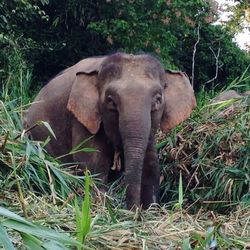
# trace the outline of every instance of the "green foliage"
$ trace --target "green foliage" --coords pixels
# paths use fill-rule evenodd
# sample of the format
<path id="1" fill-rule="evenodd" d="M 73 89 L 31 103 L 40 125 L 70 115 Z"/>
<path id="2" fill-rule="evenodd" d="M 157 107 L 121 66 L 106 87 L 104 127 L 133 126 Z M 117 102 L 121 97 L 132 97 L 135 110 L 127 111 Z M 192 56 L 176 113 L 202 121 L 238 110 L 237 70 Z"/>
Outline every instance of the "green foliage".
<path id="1" fill-rule="evenodd" d="M 174 206 L 174 208 L 178 208 L 178 209 L 182 210 L 184 198 L 183 195 L 183 186 L 182 179 L 182 175 L 181 170 L 179 176 L 178 192 L 178 204 L 177 202 Z"/>
<path id="2" fill-rule="evenodd" d="M 71 192 L 74 192 L 74 188 L 81 185 L 82 181 L 80 177 L 73 176 L 65 165 L 61 164 L 47 154 L 43 147 L 49 141 L 41 142 L 34 142 L 30 140 L 24 135 L 24 131 L 22 127 L 22 122 L 20 117 L 23 113 L 23 107 L 16 106 L 14 101 L 2 102 L 1 100 L 0 105 L 0 159 L 0 184 L 3 190 L 10 189 L 17 186 L 19 191 L 20 197 L 28 190 L 35 192 L 37 191 L 46 194 L 51 194 L 54 200 L 57 195 L 64 196 Z"/>
<path id="3" fill-rule="evenodd" d="M 12 89 L 13 81 L 21 81 L 15 76 L 21 76 L 21 75 L 16 72 L 22 72 L 22 76 L 23 78 L 30 77 L 30 71 L 26 69 L 32 69 L 35 60 L 29 60 L 27 59 L 32 58 L 41 47 L 36 39 L 36 34 L 41 31 L 34 32 L 34 26 L 37 30 L 36 21 L 42 21 L 48 18 L 43 10 L 38 5 L 44 6 L 49 1 L 45 0 L 34 1 L 30 0 L 24 1 L 12 0 L 9 1 L 1 1 L 0 6 L 0 81 L 0 87 L 3 88 L 4 83 L 7 82 L 9 89 Z M 17 98 L 19 93 L 15 93 Z M 35 54 L 31 57 L 30 53 Z"/>
<path id="4" fill-rule="evenodd" d="M 169 214 L 170 206 L 154 207 L 144 212 L 139 211 L 135 213 L 121 209 L 121 201 L 112 199 L 112 204 L 107 204 L 106 198 L 101 199 L 101 205 L 97 201 L 91 204 L 92 213 L 90 217 L 90 200 L 87 181 L 85 188 L 85 197 L 81 208 L 74 212 L 68 201 L 67 194 L 74 191 L 75 183 L 80 179 L 70 175 L 69 170 L 64 166 L 59 164 L 45 153 L 42 144 L 33 142 L 22 136 L 22 127 L 18 113 L 22 113 L 22 108 L 15 105 L 14 101 L 1 102 L 0 115 L 0 137 L 1 141 L 0 152 L 0 171 L 1 198 L 11 194 L 14 189 L 18 191 L 16 197 L 0 203 L 24 213 L 27 217 L 32 216 L 38 223 L 51 227 L 61 228 L 74 233 L 81 232 L 81 243 L 84 238 L 84 247 L 101 249 L 105 247 L 125 249 L 138 248 L 143 248 L 157 249 L 161 246 L 180 246 L 183 237 L 188 238 L 191 245 L 196 244 L 197 249 L 202 249 L 210 237 L 204 236 L 207 229 L 207 222 L 211 219 L 208 215 L 198 219 L 187 214 L 185 208 L 188 200 L 202 202 L 217 196 L 221 201 L 225 197 L 232 202 L 238 203 L 241 196 L 242 204 L 247 204 L 249 200 L 248 196 L 243 197 L 248 187 L 249 161 L 248 154 L 249 144 L 249 129 L 247 130 L 249 122 L 249 99 L 245 102 L 237 101 L 240 105 L 235 116 L 228 120 L 221 118 L 216 118 L 208 105 L 203 108 L 204 100 L 199 101 L 199 112 L 190 120 L 188 124 L 178 128 L 168 139 L 164 153 L 178 152 L 178 158 L 172 159 L 167 155 L 169 162 L 163 171 L 167 177 L 164 181 L 166 196 L 175 203 L 176 198 L 182 206 L 181 213 L 177 210 Z M 56 235 L 51 230 L 37 224 L 31 227 L 9 220 L 0 227 L 1 234 L 0 238 L 5 246 L 11 245 L 13 231 L 20 235 L 18 242 L 33 249 L 37 249 L 41 246 L 46 249 L 66 248 L 68 244 L 61 240 L 60 236 L 65 240 L 64 234 Z M 234 223 L 236 235 L 224 231 L 228 222 L 229 218 L 224 218 L 225 226 L 217 228 L 213 231 L 219 246 L 227 248 L 235 246 L 244 247 L 247 241 L 249 209 L 249 204 L 231 217 L 240 219 Z M 225 165 L 226 157 L 213 161 L 220 153 L 221 147 L 229 158 L 236 157 L 235 166 Z M 191 179 L 185 170 L 192 166 L 200 182 L 200 186 L 194 186 L 196 179 Z M 54 196 L 57 203 L 48 203 L 48 199 L 41 196 L 42 194 Z M 243 78 L 239 79 L 232 84 L 236 89 Z M 242 134 L 240 140 L 234 137 L 240 130 Z M 203 117 L 206 110 L 208 111 L 208 119 Z M 13 203 L 16 199 L 20 202 L 22 206 Z M 209 99 L 205 93 L 200 93 L 205 99 Z M 182 177 L 177 173 L 181 166 Z M 216 210 L 225 209 L 220 205 Z M 78 218 L 77 226 L 74 215 Z M 190 131 L 190 127 L 198 129 Z M 165 237 L 173 234 L 173 238 Z M 194 147 L 195 154 L 193 154 L 192 147 Z M 184 235 L 180 237 L 180 230 Z M 201 227 L 201 218 L 204 222 Z M 190 180 L 195 181 L 189 185 Z M 221 107 L 215 111 L 221 111 Z M 118 207 L 112 207 L 117 203 Z M 139 216 L 141 221 L 136 220 Z M 185 246 L 189 245 L 186 240 Z M 76 151 L 81 149 L 75 147 Z"/>
<path id="5" fill-rule="evenodd" d="M 174 5 L 171 9 L 167 7 L 165 1 L 147 1 L 141 0 L 139 1 L 124 1 L 110 2 L 107 6 L 103 6 L 102 19 L 95 22 L 91 22 L 88 28 L 92 31 L 94 31 L 99 34 L 102 34 L 109 44 L 112 45 L 118 49 L 128 52 L 148 51 L 156 54 L 157 52 L 166 63 L 172 62 L 172 58 L 170 58 L 170 51 L 176 47 L 176 36 L 167 28 L 167 24 L 163 24 L 166 22 L 172 17 L 174 18 Z M 112 12 L 113 8 L 120 11 Z M 108 13 L 103 10 L 109 9 Z"/>
<path id="6" fill-rule="evenodd" d="M 37 1 L 27 0 L 20 1 L 16 0 L 12 0 L 8 1 L 3 1 L 0 3 L 1 17 L 0 15 L 1 20 L 0 25 L 1 29 L 8 31 L 19 30 L 20 26 L 20 22 L 25 25 L 25 21 L 32 21 L 34 20 L 34 16 L 39 16 L 42 18 L 46 18 L 46 16 L 39 6 L 40 4 L 43 5 L 48 4 L 49 0 L 41 0 Z"/>
<path id="7" fill-rule="evenodd" d="M 0 38 L 0 47 L 4 50 L 0 51 L 0 62 L 3 66 L 0 73 L 7 80 L 8 72 L 14 68 L 9 63 L 12 57 L 9 52 L 15 48 L 21 56 L 23 64 L 34 71 L 34 82 L 31 89 L 37 88 L 38 82 L 44 82 L 64 68 L 73 64 L 84 57 L 110 53 L 117 51 L 125 51 L 130 53 L 147 52 L 159 57 L 166 67 L 184 70 L 191 76 L 194 45 L 197 40 L 197 27 L 200 26 L 200 37 L 195 58 L 195 88 L 197 89 L 215 76 L 216 64 L 212 49 L 216 53 L 220 49 L 218 77 L 206 87 L 210 88 L 218 84 L 222 86 L 228 83 L 247 67 L 250 61 L 246 54 L 238 49 L 232 41 L 232 34 L 220 26 L 215 26 L 211 23 L 216 15 L 212 5 L 207 1 L 165 1 L 159 0 L 155 1 L 147 0 L 132 1 L 128 0 L 116 1 L 80 1 L 74 0 L 63 2 L 58 0 L 52 1 L 43 0 L 37 1 L 13 1 L 5 1 L 0 4 L 0 17 L 2 18 Z"/>
<path id="8" fill-rule="evenodd" d="M 2 36 L 2 41 L 0 36 L 0 45 L 3 41 L 4 46 L 3 50 L 0 50 L 0 62 L 1 66 L 0 75 L 0 93 L 2 97 L 2 100 L 12 100 L 16 99 L 21 106 L 23 103 L 27 103 L 30 98 L 30 94 L 31 76 L 31 67 L 25 62 L 23 54 L 16 43 L 16 41 L 10 40 L 10 37 Z"/>
<path id="9" fill-rule="evenodd" d="M 13 235 L 9 234 L 9 231 L 12 230 L 16 231 L 18 233 L 27 249 L 45 249 L 49 250 L 56 249 L 69 249 L 65 245 L 77 247 L 81 245 L 79 242 L 69 237 L 65 234 L 60 233 L 56 231 L 34 223 L 30 222 L 16 214 L 4 208 L 0 207 L 0 247 L 2 246 L 6 249 L 10 250 L 15 249 L 12 242 L 13 238 Z"/>
<path id="10" fill-rule="evenodd" d="M 80 211 L 77 198 L 76 200 L 75 198 L 75 212 L 76 222 L 76 226 L 77 234 L 76 232 L 77 239 L 83 246 L 84 242 L 84 241 L 87 235 L 90 231 L 91 221 L 90 206 L 91 208 L 90 193 L 90 177 L 87 170 L 86 172 L 85 170 L 85 184 L 84 188 L 85 194 L 84 199 L 82 203 L 82 207 Z M 78 249 L 79 250 L 83 249 L 84 248 L 79 246 Z"/>
<path id="11" fill-rule="evenodd" d="M 222 249 L 243 249 L 247 247 L 249 240 L 249 206 L 244 208 L 240 207 L 235 212 L 225 215 L 218 214 L 215 212 L 205 212 L 201 210 L 197 213 L 192 215 L 185 210 L 181 211 L 170 211 L 168 206 L 152 206 L 149 210 L 145 211 L 138 210 L 135 212 L 115 207 L 116 211 L 116 220 L 114 221 L 110 218 L 110 214 L 105 206 L 105 197 L 99 197 L 98 201 L 92 203 L 91 214 L 92 219 L 91 229 L 84 241 L 84 249 L 164 249 L 179 248 L 183 246 L 187 249 L 203 249 L 211 247 L 217 244 L 217 248 Z M 75 235 L 76 228 L 75 221 L 75 209 L 69 203 L 65 206 L 54 206 L 49 200 L 29 196 L 27 200 L 32 201 L 32 210 L 31 217 L 37 227 L 42 224 L 42 229 L 48 228 L 55 228 L 57 232 L 56 237 L 59 233 L 63 238 L 65 235 L 69 237 Z M 8 234 L 8 238 L 13 241 L 18 250 L 28 246 L 28 244 L 20 239 L 18 231 L 15 235 L 10 227 L 4 227 Z M 40 249 L 36 246 L 42 241 L 46 242 L 42 246 L 46 249 L 57 249 L 56 246 L 63 248 L 62 244 L 59 246 L 53 242 L 51 248 L 47 247 L 52 240 L 46 235 L 42 238 L 34 234 L 34 236 L 39 239 L 31 249 Z M 19 206 L 12 206 L 11 209 L 15 209 L 16 213 L 20 212 Z M 14 200 L 17 198 L 12 196 Z M 40 233 L 44 233 L 43 229 Z M 28 237 L 32 237 L 31 233 Z"/>
<path id="12" fill-rule="evenodd" d="M 250 12 L 249 1 L 247 0 L 237 0 L 233 1 L 237 4 L 231 6 L 227 6 L 227 10 L 231 12 L 229 19 L 225 24 L 229 29 L 232 33 L 237 33 L 241 32 L 246 28 L 250 29 L 249 28 L 250 22 Z"/>

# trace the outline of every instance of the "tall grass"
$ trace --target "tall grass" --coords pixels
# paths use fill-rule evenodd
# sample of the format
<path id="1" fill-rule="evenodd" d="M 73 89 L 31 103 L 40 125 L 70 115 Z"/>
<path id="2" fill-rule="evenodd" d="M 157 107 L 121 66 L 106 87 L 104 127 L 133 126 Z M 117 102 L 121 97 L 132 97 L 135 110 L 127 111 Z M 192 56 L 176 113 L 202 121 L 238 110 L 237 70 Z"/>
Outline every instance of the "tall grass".
<path id="1" fill-rule="evenodd" d="M 197 204 L 193 208 L 201 206 L 219 210 L 225 212 L 231 207 L 236 207 L 239 203 L 250 204 L 250 178 L 249 180 L 250 167 L 250 97 L 231 100 L 216 104 L 212 104 L 208 94 L 203 91 L 198 94 L 198 107 L 193 113 L 191 118 L 182 125 L 175 129 L 169 135 L 159 134 L 160 140 L 158 146 L 164 181 L 162 183 L 162 202 L 174 201 L 178 199 L 178 173 L 182 171 L 184 192 L 188 206 L 193 203 Z M 246 80 L 243 76 L 229 85 L 235 89 L 242 88 L 249 89 L 250 85 L 244 87 L 241 83 Z M 210 96 L 215 96 L 215 93 L 210 92 Z"/>
<path id="2" fill-rule="evenodd" d="M 76 232 L 77 239 L 80 243 L 81 241 L 82 246 L 79 246 L 78 249 L 79 250 L 83 249 L 84 242 L 87 235 L 90 231 L 91 221 L 91 214 L 90 207 L 91 209 L 90 192 L 90 179 L 88 171 L 85 171 L 85 190 L 84 188 L 85 194 L 84 199 L 82 202 L 81 210 L 79 207 L 77 197 L 75 200 L 75 210 L 76 222 L 76 226 L 77 234 Z"/>
<path id="3" fill-rule="evenodd" d="M 14 56 L 10 59 L 11 63 L 9 67 L 9 76 L 4 84 L 1 92 L 0 109 L 0 187 L 1 185 L 0 195 L 5 190 L 18 190 L 20 201 L 22 205 L 24 215 L 27 216 L 27 205 L 25 205 L 25 193 L 32 192 L 38 195 L 43 194 L 51 196 L 55 204 L 57 196 L 62 197 L 68 196 L 71 192 L 75 192 L 79 187 L 83 189 L 83 178 L 75 176 L 71 173 L 67 165 L 62 164 L 58 161 L 47 154 L 44 148 L 49 139 L 44 142 L 34 142 L 27 137 L 23 128 L 22 119 L 23 114 L 28 107 L 29 97 L 29 88 L 31 84 L 31 69 L 24 63 L 21 51 L 14 50 Z M 49 125 L 47 124 L 48 130 Z"/>
<path id="4" fill-rule="evenodd" d="M 0 162 L 1 166 L 0 173 L 0 181 L 3 188 L 11 189 L 11 187 L 17 185 L 17 181 L 21 184 L 24 189 L 32 190 L 46 194 L 50 194 L 53 196 L 58 192 L 62 194 L 72 192 L 72 184 L 81 182 L 80 177 L 77 177 L 71 174 L 68 168 L 48 155 L 44 149 L 44 142 L 37 142 L 31 141 L 28 137 L 23 134 L 22 122 L 20 118 L 20 114 L 21 108 L 15 106 L 11 101 L 5 103 L 1 101 L 0 104 L 0 118 L 1 122 L 0 127 L 0 139 L 1 143 L 0 150 Z"/>
<path id="5" fill-rule="evenodd" d="M 28 201 L 32 197 L 47 197 L 47 201 L 52 201 L 53 205 L 67 206 L 78 192 L 84 188 L 84 177 L 76 176 L 71 173 L 71 168 L 66 164 L 62 164 L 56 159 L 48 155 L 44 147 L 50 140 L 49 136 L 45 142 L 33 141 L 28 138 L 22 124 L 23 114 L 29 105 L 30 97 L 29 89 L 31 84 L 31 70 L 25 63 L 20 50 L 14 49 L 13 56 L 9 58 L 10 64 L 6 70 L 8 76 L 1 90 L 0 111 L 0 195 L 0 205 L 13 208 L 16 201 L 8 198 L 16 193 L 20 208 L 25 219 L 4 208 L 0 208 L 0 245 L 7 249 L 15 249 L 13 242 L 17 236 L 28 249 L 68 249 L 67 245 L 75 246 L 81 249 L 82 243 L 47 227 L 35 224 L 27 220 L 32 213 L 33 207 Z M 44 122 L 40 125 L 46 126 L 52 136 L 54 136 L 53 132 L 48 124 Z M 80 145 L 77 150 L 84 150 L 91 153 L 94 150 L 82 148 L 85 145 Z M 86 195 L 84 205 L 88 200 L 90 195 L 89 191 L 85 191 Z M 88 178 L 85 187 L 88 187 Z"/>
<path id="6" fill-rule="evenodd" d="M 55 207 L 59 204 L 66 207 L 72 198 L 72 194 L 76 195 L 79 191 L 84 189 L 84 178 L 73 175 L 67 165 L 61 163 L 47 154 L 44 148 L 45 142 L 34 142 L 27 137 L 24 132 L 20 115 L 21 111 L 24 106 L 18 107 L 15 102 L 7 101 L 6 102 L 0 101 L 0 197 L 0 249 L 2 245 L 6 249 L 12 249 L 19 248 L 22 244 L 28 249 L 72 249 L 66 246 L 73 246 L 81 248 L 82 244 L 81 242 L 42 225 L 35 224 L 26 220 L 31 214 L 33 209 L 33 204 L 29 202 L 31 198 L 42 197 L 47 197 L 48 202 L 50 199 Z M 14 203 L 17 201 L 9 198 L 13 194 L 17 193 L 17 199 L 23 215 L 25 219 L 1 207 L 2 206 L 10 207 L 15 210 L 19 210 Z M 18 239 L 18 246 L 12 244 Z"/>
<path id="7" fill-rule="evenodd" d="M 26 61 L 23 54 L 22 50 L 14 40 L 11 40 L 11 37 L 6 38 L 6 43 L 3 50 L 0 54 L 0 60 L 3 64 L 3 67 L 0 72 L 1 77 L 0 82 L 1 90 L 0 88 L 1 98 L 4 101 L 14 101 L 18 102 L 18 105 L 21 106 L 24 104 L 28 103 L 31 94 L 30 90 L 32 77 L 32 67 Z"/>

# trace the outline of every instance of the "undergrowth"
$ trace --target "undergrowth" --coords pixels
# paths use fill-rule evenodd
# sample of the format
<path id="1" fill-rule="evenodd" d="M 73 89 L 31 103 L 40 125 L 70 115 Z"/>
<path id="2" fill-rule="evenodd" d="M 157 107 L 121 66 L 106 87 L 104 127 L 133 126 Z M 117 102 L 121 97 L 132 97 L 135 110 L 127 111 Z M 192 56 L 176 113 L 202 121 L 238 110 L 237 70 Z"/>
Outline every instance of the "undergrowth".
<path id="1" fill-rule="evenodd" d="M 233 99 L 217 103 L 213 103 L 211 96 L 216 96 L 215 91 L 209 94 L 202 91 L 198 95 L 198 106 L 192 115 L 190 119 L 175 129 L 168 136 L 159 132 L 158 141 L 158 147 L 162 171 L 162 195 L 161 200 L 163 203 L 171 201 L 176 201 L 178 196 L 178 177 L 180 172 L 183 176 L 184 194 L 187 207 L 194 203 L 197 205 L 191 207 L 195 210 L 202 206 L 222 212 L 226 212 L 235 207 L 240 203 L 245 204 L 250 204 L 250 177 L 249 179 L 250 168 L 250 97 L 248 96 L 237 99 Z M 244 78 L 244 74 L 229 85 L 230 87 L 236 89 L 240 87 L 249 88 L 250 86 L 241 85 L 242 81 L 249 80 L 249 77 Z"/>

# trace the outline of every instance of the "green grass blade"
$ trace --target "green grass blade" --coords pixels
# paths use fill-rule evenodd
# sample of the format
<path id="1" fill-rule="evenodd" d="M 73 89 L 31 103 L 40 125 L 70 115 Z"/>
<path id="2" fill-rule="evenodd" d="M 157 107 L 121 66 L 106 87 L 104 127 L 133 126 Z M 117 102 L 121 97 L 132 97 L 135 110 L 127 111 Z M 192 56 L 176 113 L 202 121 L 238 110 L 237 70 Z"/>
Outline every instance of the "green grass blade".
<path id="1" fill-rule="evenodd" d="M 68 244 L 74 246 L 78 246 L 79 244 L 79 242 L 75 240 L 70 238 L 64 234 L 48 228 L 39 225 L 31 224 L 33 225 L 28 225 L 17 221 L 11 220 L 7 220 L 2 222 L 2 225 L 6 227 L 11 228 L 17 231 L 32 235 L 37 237 L 46 238 L 44 239 L 54 240 L 64 244 Z"/>
<path id="2" fill-rule="evenodd" d="M 81 215 L 80 209 L 78 203 L 77 197 L 75 197 L 75 210 L 76 226 L 76 231 L 77 229 L 76 236 L 77 240 L 80 242 L 82 241 L 83 235 L 81 228 L 82 228 Z M 77 249 L 81 249 L 80 247 Z"/>
<path id="3" fill-rule="evenodd" d="M 9 210 L 2 207 L 0 207 L 0 216 L 2 216 L 12 220 L 15 221 L 31 226 L 32 226 L 32 223 L 29 222 L 20 216 L 10 211 Z"/>
<path id="4" fill-rule="evenodd" d="M 70 154 L 72 154 L 79 150 L 81 147 L 83 145 L 92 139 L 94 136 L 90 136 L 90 137 L 84 140 L 73 148 L 70 152 Z"/>
<path id="5" fill-rule="evenodd" d="M 51 127 L 49 123 L 44 121 L 39 121 L 38 124 L 40 125 L 41 124 L 45 126 L 53 137 L 56 139 L 56 136 Z"/>
<path id="6" fill-rule="evenodd" d="M 90 208 L 90 177 L 88 171 L 86 171 L 85 174 L 85 196 L 82 205 L 82 224 L 83 238 L 83 242 L 84 240 L 84 239 L 90 230 L 91 221 Z"/>
<path id="7" fill-rule="evenodd" d="M 81 212 L 80 210 L 77 199 L 75 199 L 75 211 L 76 221 L 77 233 L 76 233 L 78 241 L 80 241 L 83 245 L 87 234 L 89 233 L 91 225 L 91 220 L 90 205 L 91 207 L 90 198 L 90 177 L 88 171 L 85 171 L 85 186 L 84 184 L 85 190 L 85 194 L 84 199 L 82 203 Z M 78 247 L 78 249 L 82 249 L 82 247 Z"/>
<path id="8" fill-rule="evenodd" d="M 109 198 L 107 196 L 106 198 L 106 206 L 108 210 L 110 216 L 113 223 L 117 223 L 119 221 L 117 221 L 115 213 L 113 209 Z"/>
<path id="9" fill-rule="evenodd" d="M 61 244 L 55 241 L 47 241 L 49 242 L 45 242 L 42 246 L 44 247 L 41 249 L 52 250 L 69 250 L 73 248 L 68 248 Z M 33 249 L 35 249 L 34 247 Z"/>
<path id="10" fill-rule="evenodd" d="M 0 244 L 1 242 L 0 247 L 2 245 L 5 248 L 3 249 L 11 250 L 15 250 L 15 249 L 7 233 L 3 227 L 2 227 L 0 223 Z"/>
<path id="11" fill-rule="evenodd" d="M 180 249 L 185 250 L 191 250 L 190 241 L 190 240 L 191 239 L 187 238 L 183 240 L 182 244 L 182 248 Z"/>
<path id="12" fill-rule="evenodd" d="M 182 178 L 182 174 L 180 170 L 179 183 L 179 188 L 178 189 L 179 193 L 178 198 L 179 206 L 182 207 L 183 203 L 183 189 Z"/>
<path id="13" fill-rule="evenodd" d="M 32 249 L 40 250 L 44 250 L 44 247 L 43 249 L 42 244 L 43 242 L 36 237 L 33 236 L 25 233 L 20 233 L 20 234 L 25 245 L 28 250 L 34 250 Z"/>

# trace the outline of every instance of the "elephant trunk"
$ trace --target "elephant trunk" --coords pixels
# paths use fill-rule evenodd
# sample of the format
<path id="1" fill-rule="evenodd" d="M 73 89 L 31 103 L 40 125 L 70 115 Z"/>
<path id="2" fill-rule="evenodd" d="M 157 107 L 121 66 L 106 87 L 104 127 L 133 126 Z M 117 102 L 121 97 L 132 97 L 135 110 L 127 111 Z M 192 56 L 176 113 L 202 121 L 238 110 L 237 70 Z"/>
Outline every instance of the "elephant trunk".
<path id="1" fill-rule="evenodd" d="M 144 160 L 149 138 L 151 126 L 151 121 L 150 112 L 146 110 L 142 110 L 139 112 L 133 112 L 133 115 L 127 116 L 121 116 L 120 121 L 120 130 L 124 148 L 125 170 L 125 181 L 127 186 L 126 197 L 126 201 L 128 209 L 131 209 L 134 205 L 139 207 L 141 203 L 141 187 L 143 166 Z"/>

